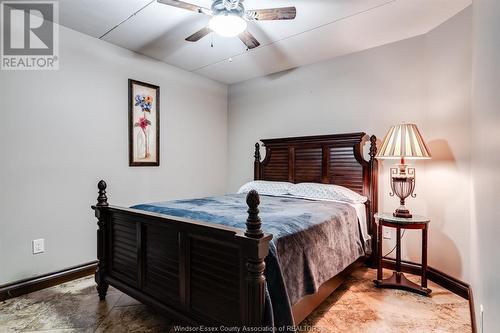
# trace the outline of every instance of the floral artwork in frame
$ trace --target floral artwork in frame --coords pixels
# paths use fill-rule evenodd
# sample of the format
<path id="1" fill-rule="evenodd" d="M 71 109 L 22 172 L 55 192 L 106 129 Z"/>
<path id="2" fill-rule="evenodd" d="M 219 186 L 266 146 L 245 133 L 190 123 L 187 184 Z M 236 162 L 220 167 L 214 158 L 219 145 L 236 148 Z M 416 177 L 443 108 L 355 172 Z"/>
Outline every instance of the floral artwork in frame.
<path id="1" fill-rule="evenodd" d="M 154 85 L 130 79 L 129 80 L 129 166 L 159 166 L 159 109 L 160 88 Z"/>

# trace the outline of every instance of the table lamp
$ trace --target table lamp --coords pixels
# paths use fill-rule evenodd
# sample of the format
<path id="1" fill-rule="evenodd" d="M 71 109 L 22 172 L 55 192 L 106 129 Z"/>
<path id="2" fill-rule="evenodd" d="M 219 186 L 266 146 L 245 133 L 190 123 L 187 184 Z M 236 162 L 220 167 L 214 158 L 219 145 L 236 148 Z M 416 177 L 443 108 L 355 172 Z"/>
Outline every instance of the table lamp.
<path id="1" fill-rule="evenodd" d="M 391 127 L 385 137 L 381 148 L 376 156 L 379 159 L 400 159 L 400 164 L 395 168 L 391 168 L 391 187 L 392 191 L 389 196 L 397 195 L 400 199 L 400 205 L 393 214 L 395 217 L 410 218 L 413 216 L 405 206 L 405 199 L 410 196 L 417 197 L 413 193 L 415 186 L 415 169 L 406 167 L 405 159 L 430 159 L 431 155 L 416 125 L 403 123 Z"/>

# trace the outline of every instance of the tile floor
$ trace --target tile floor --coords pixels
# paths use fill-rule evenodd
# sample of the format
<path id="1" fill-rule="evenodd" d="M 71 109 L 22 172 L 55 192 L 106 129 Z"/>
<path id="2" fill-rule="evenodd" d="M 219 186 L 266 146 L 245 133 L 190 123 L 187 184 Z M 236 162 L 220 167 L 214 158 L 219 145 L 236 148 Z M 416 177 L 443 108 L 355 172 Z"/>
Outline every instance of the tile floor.
<path id="1" fill-rule="evenodd" d="M 301 324 L 300 331 L 321 332 L 371 332 L 419 332 L 451 332 L 456 333 L 471 332 L 469 306 L 467 301 L 432 283 L 428 286 L 433 290 L 432 297 L 428 298 L 403 291 L 374 288 L 372 281 L 375 276 L 375 270 L 361 268 L 353 273 L 350 278 Z M 0 332 L 171 332 L 173 322 L 150 309 L 110 286 L 105 302 L 99 302 L 92 277 L 88 277 L 12 299 L 0 303 Z M 418 277 L 409 277 L 417 283 Z"/>

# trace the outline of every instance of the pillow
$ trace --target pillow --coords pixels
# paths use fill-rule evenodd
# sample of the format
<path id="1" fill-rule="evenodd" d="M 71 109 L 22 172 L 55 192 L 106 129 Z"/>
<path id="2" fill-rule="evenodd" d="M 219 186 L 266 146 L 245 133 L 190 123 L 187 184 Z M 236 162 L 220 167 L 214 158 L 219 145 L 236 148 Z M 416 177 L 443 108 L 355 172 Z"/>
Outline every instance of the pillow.
<path id="1" fill-rule="evenodd" d="M 284 195 L 288 194 L 289 190 L 294 184 L 287 182 L 263 181 L 251 181 L 241 186 L 237 193 L 247 193 L 251 190 L 256 190 L 259 194 L 268 195 Z"/>
<path id="2" fill-rule="evenodd" d="M 361 195 L 345 187 L 337 185 L 314 183 L 299 183 L 290 188 L 289 194 L 293 196 L 309 199 L 326 200 L 330 200 L 346 202 L 351 203 L 363 203 L 367 201 L 367 197 Z"/>

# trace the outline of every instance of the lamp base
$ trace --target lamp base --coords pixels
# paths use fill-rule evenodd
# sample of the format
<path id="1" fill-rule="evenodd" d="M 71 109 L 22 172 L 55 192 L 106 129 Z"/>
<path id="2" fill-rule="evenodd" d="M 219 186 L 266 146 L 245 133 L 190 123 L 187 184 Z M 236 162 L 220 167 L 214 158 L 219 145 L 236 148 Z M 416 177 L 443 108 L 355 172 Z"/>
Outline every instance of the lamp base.
<path id="1" fill-rule="evenodd" d="M 396 210 L 393 214 L 394 217 L 405 218 L 412 218 L 412 214 L 406 209 L 396 209 Z"/>

